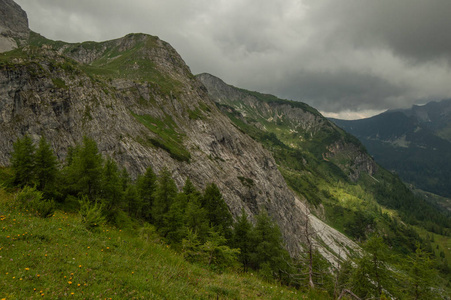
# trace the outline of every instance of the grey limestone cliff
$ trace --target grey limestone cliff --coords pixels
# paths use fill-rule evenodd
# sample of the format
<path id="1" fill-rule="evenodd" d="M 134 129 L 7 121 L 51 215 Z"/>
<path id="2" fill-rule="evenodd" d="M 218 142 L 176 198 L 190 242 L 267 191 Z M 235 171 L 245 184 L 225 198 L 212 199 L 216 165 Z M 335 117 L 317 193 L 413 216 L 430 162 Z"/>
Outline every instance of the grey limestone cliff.
<path id="1" fill-rule="evenodd" d="M 21 45 L 25 44 L 28 38 L 29 33 L 28 22 L 26 12 L 21 9 L 21 7 L 11 0 L 0 0 L 0 53 L 14 49 Z"/>
<path id="2" fill-rule="evenodd" d="M 119 39 L 100 43 L 89 42 L 77 44 L 56 43 L 33 33 L 28 45 L 0 58 L 0 165 L 8 166 L 14 140 L 28 133 L 36 142 L 43 135 L 50 141 L 59 159 L 63 161 L 69 147 L 81 142 L 83 135 L 91 136 L 97 143 L 102 154 L 113 158 L 135 176 L 150 166 L 157 172 L 167 166 L 180 188 L 188 176 L 198 188 L 203 189 L 209 182 L 215 182 L 222 192 L 233 215 L 237 216 L 243 207 L 251 217 L 264 208 L 280 227 L 288 250 L 293 254 L 300 249 L 308 211 L 296 198 L 287 186 L 271 154 L 250 137 L 237 129 L 218 109 L 208 96 L 206 88 L 194 77 L 182 59 L 170 45 L 155 37 L 143 34 L 131 34 Z"/>

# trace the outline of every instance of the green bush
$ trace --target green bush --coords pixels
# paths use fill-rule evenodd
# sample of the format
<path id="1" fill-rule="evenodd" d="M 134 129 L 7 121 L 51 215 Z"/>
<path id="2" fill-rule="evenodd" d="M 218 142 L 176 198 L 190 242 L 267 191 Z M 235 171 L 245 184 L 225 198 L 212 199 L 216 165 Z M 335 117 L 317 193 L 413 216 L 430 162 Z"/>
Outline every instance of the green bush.
<path id="1" fill-rule="evenodd" d="M 160 240 L 159 234 L 157 232 L 155 226 L 154 226 L 150 224 L 146 223 L 144 226 L 139 229 L 139 235 L 140 237 L 148 242 L 151 242 L 158 243 Z"/>
<path id="2" fill-rule="evenodd" d="M 46 218 L 52 216 L 55 210 L 55 203 L 53 200 L 43 199 L 43 193 L 37 190 L 33 187 L 25 186 L 19 193 L 16 200 L 23 208 L 35 213 L 38 217 Z"/>
<path id="3" fill-rule="evenodd" d="M 106 221 L 102 211 L 104 207 L 96 201 L 92 202 L 87 196 L 83 196 L 79 201 L 80 205 L 79 213 L 81 217 L 81 222 L 85 227 L 86 229 L 90 230 L 94 230 L 105 223 Z"/>

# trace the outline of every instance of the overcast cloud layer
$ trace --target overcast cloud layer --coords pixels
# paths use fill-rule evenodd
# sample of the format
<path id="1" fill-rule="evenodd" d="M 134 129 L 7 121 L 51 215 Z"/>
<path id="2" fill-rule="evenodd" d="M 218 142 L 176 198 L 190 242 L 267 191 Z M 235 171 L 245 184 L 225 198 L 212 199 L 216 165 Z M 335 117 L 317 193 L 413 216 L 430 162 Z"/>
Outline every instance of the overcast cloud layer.
<path id="1" fill-rule="evenodd" d="M 282 98 L 303 101 L 329 115 L 345 118 L 362 117 L 388 109 L 403 107 L 451 97 L 451 22 L 448 15 L 451 10 L 451 1 L 445 0 L 267 0 L 15 0 L 28 14 L 31 29 L 51 39 L 78 42 L 89 40 L 100 41 L 117 38 L 132 32 L 140 32 L 156 35 L 168 42 L 179 52 L 194 73 L 208 72 L 238 87 L 274 94 Z"/>

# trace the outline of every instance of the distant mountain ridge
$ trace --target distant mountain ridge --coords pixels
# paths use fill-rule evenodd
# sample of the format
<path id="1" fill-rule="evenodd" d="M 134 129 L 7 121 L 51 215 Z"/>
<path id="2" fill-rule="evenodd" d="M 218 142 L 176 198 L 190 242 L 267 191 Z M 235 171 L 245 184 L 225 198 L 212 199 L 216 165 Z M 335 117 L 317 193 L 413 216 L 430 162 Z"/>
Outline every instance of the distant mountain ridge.
<path id="1" fill-rule="evenodd" d="M 386 168 L 397 172 L 403 180 L 414 185 L 419 188 L 442 196 L 451 197 L 451 98 L 437 102 L 431 102 L 421 106 L 416 105 L 409 109 L 390 110 L 374 117 L 358 120 L 346 120 L 330 119 L 336 124 L 348 132 L 359 138 L 376 161 Z"/>

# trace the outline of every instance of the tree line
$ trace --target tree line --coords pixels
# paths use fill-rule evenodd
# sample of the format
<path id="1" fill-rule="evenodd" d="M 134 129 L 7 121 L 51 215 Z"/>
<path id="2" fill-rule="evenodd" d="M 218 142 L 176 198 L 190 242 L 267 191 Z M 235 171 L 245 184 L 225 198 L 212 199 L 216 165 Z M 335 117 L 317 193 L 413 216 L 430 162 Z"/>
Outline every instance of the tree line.
<path id="1" fill-rule="evenodd" d="M 94 230 L 104 222 L 120 227 L 139 224 L 141 233 L 166 243 L 179 252 L 188 260 L 205 265 L 220 271 L 230 267 L 245 272 L 255 272 L 267 280 L 277 280 L 282 283 L 305 289 L 319 289 L 336 298 L 343 297 L 344 292 L 362 298 L 393 296 L 400 297 L 410 296 L 417 300 L 435 296 L 432 289 L 436 275 L 430 254 L 418 245 L 416 253 L 411 253 L 406 259 L 394 258 L 381 237 L 374 235 L 363 244 L 365 252 L 335 266 L 331 266 L 309 242 L 304 247 L 305 251 L 296 257 L 290 257 L 284 246 L 283 239 L 279 228 L 263 208 L 253 221 L 244 210 L 234 219 L 218 187 L 213 183 L 208 184 L 203 191 L 199 191 L 188 177 L 182 189 L 178 189 L 169 169 L 163 168 L 157 175 L 150 166 L 133 181 L 126 170 L 119 168 L 114 159 L 102 157 L 94 140 L 84 136 L 82 143 L 69 148 L 65 161 L 60 164 L 47 141 L 42 137 L 36 147 L 28 135 L 14 142 L 11 158 L 11 185 L 21 188 L 18 198 L 29 207 L 39 210 L 41 216 L 51 216 L 52 209 L 57 206 L 64 210 L 78 210 L 87 229 Z M 314 237 L 314 233 L 306 231 L 307 241 Z"/>
<path id="2" fill-rule="evenodd" d="M 245 270 L 261 271 L 269 278 L 281 278 L 280 271 L 284 262 L 289 256 L 284 247 L 281 231 L 263 208 L 253 224 L 243 209 L 236 223 L 216 183 L 209 183 L 201 193 L 187 177 L 183 188 L 179 191 L 169 169 L 163 168 L 157 175 L 151 167 L 132 181 L 125 168 L 120 169 L 113 159 L 102 157 L 94 140 L 84 136 L 82 143 L 70 148 L 64 163 L 60 164 L 46 139 L 42 137 L 36 147 L 31 138 L 26 135 L 14 143 L 11 158 L 11 166 L 14 175 L 12 179 L 13 185 L 21 188 L 32 187 L 42 195 L 41 199 L 54 199 L 55 205 L 65 209 L 82 209 L 89 228 L 100 225 L 103 220 L 117 226 L 125 226 L 131 219 L 152 225 L 156 233 L 167 243 L 183 253 L 188 260 L 204 262 L 219 268 L 230 265 L 235 265 Z"/>

